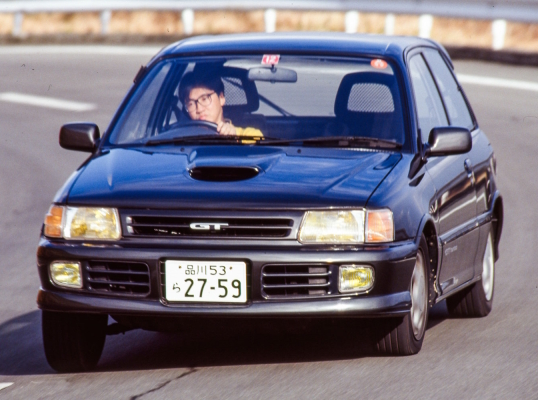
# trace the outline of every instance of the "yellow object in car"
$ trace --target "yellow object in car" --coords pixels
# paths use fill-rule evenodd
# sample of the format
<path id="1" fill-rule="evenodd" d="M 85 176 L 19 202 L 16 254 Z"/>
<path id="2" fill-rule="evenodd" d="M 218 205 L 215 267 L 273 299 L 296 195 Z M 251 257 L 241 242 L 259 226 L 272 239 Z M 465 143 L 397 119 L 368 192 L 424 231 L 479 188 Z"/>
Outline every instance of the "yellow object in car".
<path id="1" fill-rule="evenodd" d="M 240 136 L 261 137 L 259 138 L 263 137 L 263 133 L 258 129 L 251 127 L 242 128 L 238 127 L 235 127 L 237 135 Z M 251 144 L 256 142 L 256 140 L 242 140 L 242 143 Z"/>

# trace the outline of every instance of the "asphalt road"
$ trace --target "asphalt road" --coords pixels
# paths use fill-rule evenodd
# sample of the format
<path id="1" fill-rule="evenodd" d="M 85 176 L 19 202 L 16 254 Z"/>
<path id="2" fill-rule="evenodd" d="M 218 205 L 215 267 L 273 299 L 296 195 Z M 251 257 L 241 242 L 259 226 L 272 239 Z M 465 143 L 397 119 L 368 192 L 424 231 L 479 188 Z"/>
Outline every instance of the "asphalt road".
<path id="1" fill-rule="evenodd" d="M 47 364 L 42 347 L 40 312 L 34 303 L 39 283 L 35 263 L 35 253 L 40 227 L 54 193 L 75 168 L 86 158 L 84 154 L 61 149 L 58 144 L 58 130 L 63 123 L 75 120 L 94 121 L 104 128 L 140 66 L 148 60 L 153 49 L 141 50 L 139 54 L 123 54 L 119 51 L 61 54 L 53 51 L 37 55 L 32 48 L 0 49 L 0 283 L 0 398 L 64 399 L 81 398 L 123 399 L 204 398 L 264 399 L 277 398 L 430 398 L 443 399 L 538 398 L 538 274 L 536 270 L 538 215 L 534 208 L 538 197 L 538 93 L 531 84 L 517 89 L 464 83 L 480 124 L 490 139 L 497 155 L 499 185 L 504 195 L 506 220 L 500 248 L 501 260 L 497 263 L 494 308 L 487 318 L 472 320 L 448 318 L 443 303 L 435 307 L 421 353 L 403 358 L 373 356 L 364 346 L 364 332 L 360 323 L 324 322 L 307 326 L 263 324 L 247 326 L 211 324 L 180 335 L 133 331 L 109 337 L 96 372 L 80 374 L 56 374 Z M 456 62 L 456 70 L 462 74 L 538 83 L 538 69 L 472 62 Z M 13 103 L 5 93 L 41 96 L 93 104 L 95 109 L 80 112 Z"/>

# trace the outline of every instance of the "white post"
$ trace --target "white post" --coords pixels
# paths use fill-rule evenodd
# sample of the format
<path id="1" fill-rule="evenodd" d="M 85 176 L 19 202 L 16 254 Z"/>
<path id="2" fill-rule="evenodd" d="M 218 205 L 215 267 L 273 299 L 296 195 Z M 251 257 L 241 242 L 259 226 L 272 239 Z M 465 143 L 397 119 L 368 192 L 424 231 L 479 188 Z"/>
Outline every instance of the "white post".
<path id="1" fill-rule="evenodd" d="M 101 26 L 101 34 L 103 35 L 107 35 L 109 31 L 109 25 L 111 17 L 111 11 L 109 10 L 106 10 L 102 11 L 100 16 Z"/>
<path id="2" fill-rule="evenodd" d="M 22 11 L 19 11 L 14 14 L 13 26 L 12 31 L 12 35 L 18 37 L 22 35 L 22 26 L 24 15 Z"/>
<path id="3" fill-rule="evenodd" d="M 360 15 L 359 17 L 359 12 L 355 11 L 348 11 L 345 15 L 345 32 L 350 34 L 358 32 L 357 31 L 359 21 Z"/>
<path id="4" fill-rule="evenodd" d="M 424 38 L 430 38 L 433 25 L 433 21 L 434 19 L 432 15 L 428 14 L 424 14 L 419 17 L 419 37 Z"/>
<path id="5" fill-rule="evenodd" d="M 395 24 L 395 15 L 391 13 L 390 13 L 386 15 L 385 22 L 385 29 L 384 31 L 385 35 L 392 35 L 394 34 Z"/>
<path id="6" fill-rule="evenodd" d="M 507 28 L 507 24 L 506 20 L 497 19 L 492 22 L 492 46 L 493 50 L 501 50 L 504 46 L 506 32 Z"/>
<path id="7" fill-rule="evenodd" d="M 276 31 L 276 23 L 277 13 L 275 9 L 267 9 L 264 14 L 265 30 L 265 32 L 270 33 L 272 33 Z"/>
<path id="8" fill-rule="evenodd" d="M 183 27 L 184 34 L 188 36 L 192 35 L 194 30 L 194 11 L 191 9 L 186 9 L 182 11 L 181 16 Z"/>

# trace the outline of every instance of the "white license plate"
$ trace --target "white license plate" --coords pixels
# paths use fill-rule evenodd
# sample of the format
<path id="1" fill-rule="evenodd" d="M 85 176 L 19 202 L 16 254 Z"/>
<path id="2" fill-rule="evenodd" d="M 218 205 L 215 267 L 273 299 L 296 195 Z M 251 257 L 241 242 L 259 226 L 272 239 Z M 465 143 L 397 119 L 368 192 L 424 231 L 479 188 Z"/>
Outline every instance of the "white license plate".
<path id="1" fill-rule="evenodd" d="M 200 261 L 169 260 L 165 262 L 165 296 L 168 301 L 183 302 L 244 303 L 247 303 L 247 284 L 246 263 L 233 261 L 222 261 L 217 262 L 209 261 Z"/>

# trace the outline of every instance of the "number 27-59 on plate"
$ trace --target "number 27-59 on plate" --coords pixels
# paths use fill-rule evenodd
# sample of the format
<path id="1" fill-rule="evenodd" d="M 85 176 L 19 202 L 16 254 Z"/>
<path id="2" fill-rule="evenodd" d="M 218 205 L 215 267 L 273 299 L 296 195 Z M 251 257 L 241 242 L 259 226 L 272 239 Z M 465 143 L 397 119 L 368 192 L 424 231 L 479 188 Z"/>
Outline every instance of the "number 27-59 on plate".
<path id="1" fill-rule="evenodd" d="M 226 303 L 245 303 L 247 299 L 247 283 L 246 266 L 245 262 L 229 261 L 220 262 L 173 260 L 166 260 L 165 265 L 165 296 L 168 301 L 181 302 L 203 302 Z"/>

